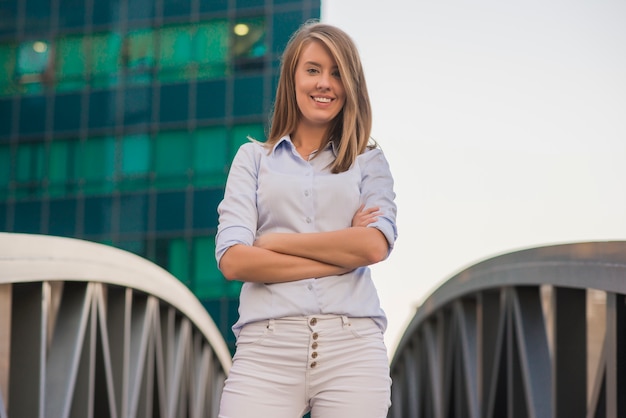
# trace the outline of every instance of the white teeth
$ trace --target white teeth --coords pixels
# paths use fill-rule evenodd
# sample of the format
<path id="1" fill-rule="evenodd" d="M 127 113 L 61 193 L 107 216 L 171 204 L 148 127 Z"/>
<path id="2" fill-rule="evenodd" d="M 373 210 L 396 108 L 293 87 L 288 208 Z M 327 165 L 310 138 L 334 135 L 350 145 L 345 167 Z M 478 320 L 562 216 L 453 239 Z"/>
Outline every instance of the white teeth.
<path id="1" fill-rule="evenodd" d="M 327 103 L 328 103 L 332 100 L 330 98 L 314 97 L 314 100 L 318 102 Z"/>

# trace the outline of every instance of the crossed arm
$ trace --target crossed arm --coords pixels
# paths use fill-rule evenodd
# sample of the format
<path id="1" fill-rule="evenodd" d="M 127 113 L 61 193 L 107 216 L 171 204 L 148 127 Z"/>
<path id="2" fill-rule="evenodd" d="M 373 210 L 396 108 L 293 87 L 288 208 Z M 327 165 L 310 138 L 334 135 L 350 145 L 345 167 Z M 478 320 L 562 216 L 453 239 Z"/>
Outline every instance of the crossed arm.
<path id="1" fill-rule="evenodd" d="M 380 213 L 377 208 L 365 208 L 361 206 L 354 215 L 351 227 L 335 231 L 315 233 L 273 233 L 262 236 L 251 246 L 240 244 L 232 246 L 225 252 L 220 261 L 220 268 L 226 279 L 266 283 L 275 283 L 293 281 L 309 278 L 343 274 L 362 266 L 374 264 L 384 259 L 388 253 L 388 243 L 382 232 L 375 228 L 366 228 L 369 224 L 375 221 Z"/>

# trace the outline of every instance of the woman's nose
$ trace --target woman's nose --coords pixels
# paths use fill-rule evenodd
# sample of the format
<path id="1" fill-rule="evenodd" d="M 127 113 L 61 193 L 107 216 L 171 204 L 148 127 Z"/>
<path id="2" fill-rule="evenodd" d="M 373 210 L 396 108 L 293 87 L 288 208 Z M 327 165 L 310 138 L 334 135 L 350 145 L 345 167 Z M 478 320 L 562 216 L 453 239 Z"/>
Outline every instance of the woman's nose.
<path id="1" fill-rule="evenodd" d="M 319 77 L 317 85 L 318 89 L 329 89 L 330 87 L 330 75 L 323 73 Z"/>

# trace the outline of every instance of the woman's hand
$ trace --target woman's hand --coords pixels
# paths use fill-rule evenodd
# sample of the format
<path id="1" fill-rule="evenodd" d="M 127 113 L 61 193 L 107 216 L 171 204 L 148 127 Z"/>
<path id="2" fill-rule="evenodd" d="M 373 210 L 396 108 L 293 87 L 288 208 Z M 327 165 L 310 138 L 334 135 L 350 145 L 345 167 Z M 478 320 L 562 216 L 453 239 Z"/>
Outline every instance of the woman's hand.
<path id="1" fill-rule="evenodd" d="M 355 214 L 352 219 L 352 227 L 365 227 L 374 222 L 378 220 L 378 216 L 382 214 L 378 207 L 374 207 L 365 209 L 365 205 L 363 203 L 359 208 Z"/>

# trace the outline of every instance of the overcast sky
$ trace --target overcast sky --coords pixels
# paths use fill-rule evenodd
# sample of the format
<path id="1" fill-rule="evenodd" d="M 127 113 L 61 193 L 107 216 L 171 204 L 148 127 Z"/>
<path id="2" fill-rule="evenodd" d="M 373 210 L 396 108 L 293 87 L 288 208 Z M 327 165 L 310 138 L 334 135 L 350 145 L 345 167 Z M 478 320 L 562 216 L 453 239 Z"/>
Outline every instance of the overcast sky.
<path id="1" fill-rule="evenodd" d="M 322 20 L 345 29 L 357 43 L 365 68 L 374 114 L 373 135 L 389 159 L 396 185 L 399 237 L 390 259 L 372 268 L 382 302 L 390 322 L 386 337 L 391 356 L 404 329 L 421 302 L 444 281 L 467 266 L 496 255 L 529 247 L 576 241 L 626 240 L 626 2 L 619 0 L 519 0 L 515 1 L 481 0 L 465 1 L 407 0 L 322 0 Z"/>

